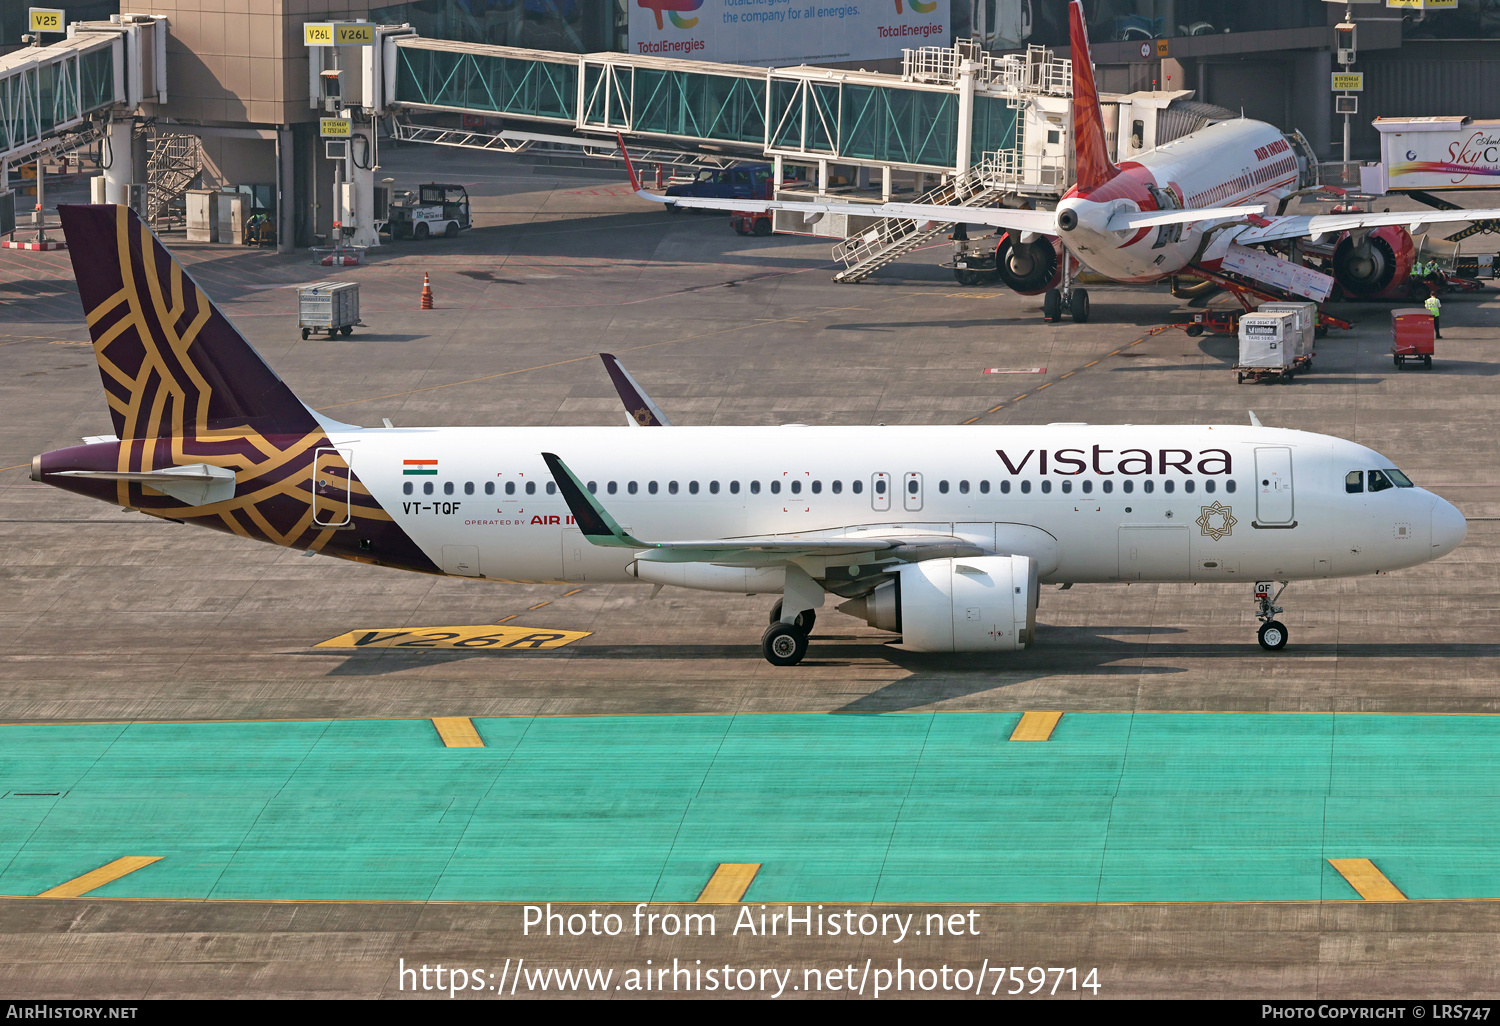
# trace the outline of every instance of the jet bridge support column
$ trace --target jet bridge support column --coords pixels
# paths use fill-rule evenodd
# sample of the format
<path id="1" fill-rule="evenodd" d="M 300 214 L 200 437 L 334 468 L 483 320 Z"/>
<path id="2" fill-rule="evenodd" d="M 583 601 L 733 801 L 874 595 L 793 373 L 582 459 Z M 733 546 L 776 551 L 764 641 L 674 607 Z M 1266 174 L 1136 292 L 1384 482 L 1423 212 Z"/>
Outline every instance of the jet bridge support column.
<path id="1" fill-rule="evenodd" d="M 958 106 L 956 152 L 956 176 L 963 176 L 969 168 L 971 160 L 972 132 L 974 101 L 975 74 L 980 66 L 974 61 L 964 60 L 959 64 L 958 85 Z"/>
<path id="2" fill-rule="evenodd" d="M 105 182 L 105 202 L 112 204 L 125 204 L 129 202 L 129 186 L 135 182 L 134 154 L 134 123 L 130 118 L 110 121 L 105 143 L 108 159 L 103 170 Z"/>

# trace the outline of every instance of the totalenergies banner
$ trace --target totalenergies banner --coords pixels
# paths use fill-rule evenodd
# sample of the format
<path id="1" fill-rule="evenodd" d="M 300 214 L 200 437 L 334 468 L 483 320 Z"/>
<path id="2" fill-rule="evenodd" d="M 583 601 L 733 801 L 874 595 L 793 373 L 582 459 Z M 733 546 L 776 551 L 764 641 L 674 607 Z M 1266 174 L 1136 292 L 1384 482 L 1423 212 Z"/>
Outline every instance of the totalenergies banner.
<path id="1" fill-rule="evenodd" d="M 949 0 L 689 0 L 630 0 L 629 49 L 631 53 L 760 66 L 782 66 L 900 57 L 903 48 L 949 45 Z"/>

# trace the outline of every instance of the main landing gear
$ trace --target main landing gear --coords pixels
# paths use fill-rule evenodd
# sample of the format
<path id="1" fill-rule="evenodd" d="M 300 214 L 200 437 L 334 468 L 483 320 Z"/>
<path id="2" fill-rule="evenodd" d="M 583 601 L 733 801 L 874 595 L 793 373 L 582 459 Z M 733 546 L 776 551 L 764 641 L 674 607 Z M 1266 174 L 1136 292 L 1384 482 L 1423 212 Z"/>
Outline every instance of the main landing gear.
<path id="1" fill-rule="evenodd" d="M 1258 631 L 1258 641 L 1262 648 L 1271 651 L 1277 651 L 1285 647 L 1289 636 L 1287 628 L 1274 618 L 1274 614 L 1282 612 L 1283 608 L 1274 604 L 1286 587 L 1287 582 L 1281 582 L 1281 587 L 1271 594 L 1276 582 L 1262 581 L 1255 584 L 1255 599 L 1257 603 L 1257 618 L 1263 622 Z"/>
<path id="2" fill-rule="evenodd" d="M 781 623 L 782 601 L 778 600 L 771 610 L 770 623 L 762 638 L 763 655 L 774 666 L 789 666 L 799 664 L 806 655 L 809 635 L 816 621 L 815 611 L 808 609 L 798 614 L 794 623 Z"/>
<path id="3" fill-rule="evenodd" d="M 1061 320 L 1065 309 L 1075 323 L 1085 323 L 1089 320 L 1090 308 L 1088 292 L 1084 289 L 1074 287 L 1070 255 L 1064 250 L 1062 258 L 1063 268 L 1059 288 L 1046 290 L 1043 304 L 1044 318 L 1047 322 L 1054 323 Z"/>

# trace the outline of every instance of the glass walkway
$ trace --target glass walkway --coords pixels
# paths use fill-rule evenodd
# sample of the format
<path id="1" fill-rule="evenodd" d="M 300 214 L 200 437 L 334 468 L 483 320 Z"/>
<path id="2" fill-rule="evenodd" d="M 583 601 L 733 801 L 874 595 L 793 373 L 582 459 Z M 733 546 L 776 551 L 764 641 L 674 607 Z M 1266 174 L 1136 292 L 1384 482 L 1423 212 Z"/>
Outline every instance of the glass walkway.
<path id="1" fill-rule="evenodd" d="M 90 114 L 124 101 L 125 37 L 117 32 L 84 32 L 50 46 L 24 48 L 0 57 L 0 162 L 17 159 L 42 148 L 57 135 L 83 124 Z"/>
<path id="2" fill-rule="evenodd" d="M 982 153 L 1014 151 L 1019 146 L 1018 117 L 1027 89 L 1024 58 L 982 58 L 977 62 L 951 61 L 946 73 L 894 75 L 804 67 L 769 69 L 616 53 L 578 55 L 437 40 L 408 35 L 391 38 L 381 59 L 388 79 L 384 94 L 390 107 L 509 117 L 569 126 L 575 129 L 793 158 L 944 173 L 963 170 Z M 1071 88 L 1070 77 L 1053 70 L 1049 81 Z"/>

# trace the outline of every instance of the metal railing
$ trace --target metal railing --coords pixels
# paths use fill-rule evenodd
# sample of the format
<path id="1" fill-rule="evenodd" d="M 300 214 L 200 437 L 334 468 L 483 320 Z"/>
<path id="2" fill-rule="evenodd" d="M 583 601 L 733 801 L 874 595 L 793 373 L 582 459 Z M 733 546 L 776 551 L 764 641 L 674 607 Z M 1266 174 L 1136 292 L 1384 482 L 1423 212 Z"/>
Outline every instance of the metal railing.
<path id="1" fill-rule="evenodd" d="M 1042 93 L 1052 95 L 1070 95 L 1072 90 L 1072 61 L 1055 58 L 1051 49 L 1036 45 L 1030 46 L 1025 54 L 991 55 L 961 40 L 952 47 L 925 47 L 903 50 L 902 77 L 904 81 L 951 85 L 958 81 L 961 64 L 967 60 L 976 63 L 975 84 L 1020 93 Z"/>

